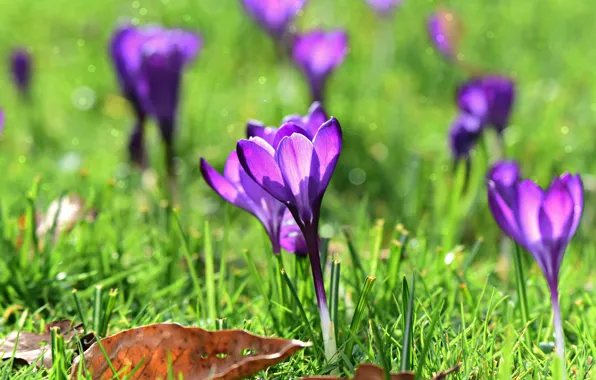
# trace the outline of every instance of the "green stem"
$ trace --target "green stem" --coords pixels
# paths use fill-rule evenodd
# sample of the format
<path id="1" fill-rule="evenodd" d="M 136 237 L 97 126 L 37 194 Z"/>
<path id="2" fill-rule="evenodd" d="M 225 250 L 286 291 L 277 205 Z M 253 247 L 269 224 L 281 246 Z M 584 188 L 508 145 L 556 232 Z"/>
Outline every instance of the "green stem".
<path id="1" fill-rule="evenodd" d="M 521 250 L 519 245 L 515 244 L 514 259 L 515 270 L 516 276 L 516 285 L 521 312 L 523 321 L 526 328 L 526 334 L 531 345 L 532 339 L 529 326 L 529 311 L 527 298 L 525 286 L 522 256 Z"/>

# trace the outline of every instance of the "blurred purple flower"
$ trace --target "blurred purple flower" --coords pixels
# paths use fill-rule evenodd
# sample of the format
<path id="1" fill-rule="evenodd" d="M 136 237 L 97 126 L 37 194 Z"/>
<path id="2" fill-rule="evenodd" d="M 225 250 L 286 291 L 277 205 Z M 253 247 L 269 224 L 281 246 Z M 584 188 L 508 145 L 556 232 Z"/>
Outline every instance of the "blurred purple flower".
<path id="1" fill-rule="evenodd" d="M 319 128 L 312 141 L 302 133 L 289 133 L 299 126 L 291 123 L 284 124 L 275 135 L 284 135 L 275 149 L 264 138 L 254 137 L 247 140 L 240 140 L 237 145 L 238 156 L 241 164 L 248 174 L 265 190 L 287 206 L 303 234 L 307 245 L 320 315 L 326 353 L 334 353 L 336 349 L 330 339 L 330 320 L 321 269 L 318 232 L 321 202 L 340 155 L 342 144 L 342 133 L 340 123 L 333 117 Z"/>
<path id="2" fill-rule="evenodd" d="M 138 28 L 129 25 L 119 28 L 114 34 L 111 44 L 111 54 L 124 96 L 131 102 L 137 116 L 137 123 L 131 135 L 129 149 L 132 161 L 144 166 L 146 153 L 143 145 L 144 133 L 144 122 L 147 115 L 151 115 L 157 119 L 166 149 L 166 161 L 169 175 L 173 177 L 173 139 L 180 87 L 183 68 L 196 57 L 201 47 L 201 39 L 197 34 L 179 29 L 165 29 L 158 26 Z"/>
<path id="3" fill-rule="evenodd" d="M 564 340 L 558 295 L 558 284 L 560 267 L 565 251 L 579 224 L 583 210 L 583 185 L 580 176 L 566 173 L 559 177 L 555 177 L 551 185 L 546 191 L 530 180 L 520 180 L 518 167 L 511 163 L 500 163 L 491 170 L 488 181 L 488 196 L 490 208 L 497 223 L 505 233 L 531 253 L 543 272 L 549 286 L 553 308 L 556 340 L 556 346 L 560 354 L 564 359 Z"/>
<path id="4" fill-rule="evenodd" d="M 430 39 L 436 49 L 446 57 L 450 59 L 457 58 L 458 48 L 462 32 L 461 24 L 458 21 L 452 12 L 443 9 L 435 12 L 430 15 L 427 21 L 427 27 Z"/>
<path id="5" fill-rule="evenodd" d="M 377 13 L 381 15 L 385 15 L 391 13 L 397 6 L 401 4 L 403 0 L 365 0 Z"/>
<path id="6" fill-rule="evenodd" d="M 328 120 L 328 118 L 322 106 L 319 102 L 314 102 L 310 107 L 307 114 L 303 116 L 299 115 L 290 115 L 285 117 L 282 122 L 284 124 L 293 124 L 292 130 L 295 132 L 300 133 L 312 140 L 321 126 Z M 254 137 L 258 137 L 262 138 L 275 148 L 277 148 L 277 144 L 285 135 L 280 134 L 276 135 L 279 129 L 274 127 L 267 127 L 258 121 L 249 121 L 247 124 L 247 138 Z"/>
<path id="7" fill-rule="evenodd" d="M 284 222 L 284 215 L 288 214 L 286 206 L 269 194 L 251 179 L 239 163 L 236 150 L 229 155 L 226 163 L 223 176 L 207 163 L 208 162 L 201 157 L 200 170 L 205 180 L 213 190 L 228 202 L 254 215 L 264 227 L 269 237 L 274 254 L 280 254 L 280 245 L 285 249 L 291 252 L 295 252 L 301 255 L 306 253 L 302 250 L 298 251 L 293 250 L 305 246 L 302 234 L 296 225 L 292 226 Z M 294 234 L 297 228 L 299 234 Z"/>
<path id="8" fill-rule="evenodd" d="M 301 9 L 305 6 L 306 0 L 242 0 L 243 5 L 247 13 L 260 24 L 260 26 L 270 34 L 274 38 L 279 39 L 287 30 L 290 24 Z"/>
<path id="9" fill-rule="evenodd" d="M 11 70 L 13 81 L 18 90 L 23 94 L 28 95 L 30 88 L 32 73 L 32 57 L 28 50 L 23 48 L 18 48 L 12 51 L 10 60 L 11 62 Z"/>
<path id="10" fill-rule="evenodd" d="M 333 71 L 337 67 L 343 63 L 348 52 L 348 36 L 344 30 L 322 31 L 324 30 L 314 30 L 304 34 L 296 35 L 293 42 L 292 56 L 298 67 L 302 70 L 310 85 L 312 100 L 322 102 L 324 89 L 327 78 Z"/>
<path id="11" fill-rule="evenodd" d="M 2 108 L 0 108 L 0 135 L 3 132 L 4 128 L 5 117 L 4 112 Z"/>
<path id="12" fill-rule="evenodd" d="M 470 154 L 471 149 L 475 146 L 477 141 L 480 137 L 482 132 L 482 125 L 480 119 L 465 113 L 460 113 L 452 124 L 449 133 L 449 142 L 453 157 L 457 160 L 464 159 L 468 159 Z"/>
<path id="13" fill-rule="evenodd" d="M 492 125 L 500 135 L 508 124 L 513 105 L 515 98 L 515 83 L 509 78 L 504 76 L 494 75 L 488 75 L 470 79 L 459 87 L 456 93 L 456 100 L 460 109 L 465 112 L 476 117 L 481 120 L 483 125 Z"/>

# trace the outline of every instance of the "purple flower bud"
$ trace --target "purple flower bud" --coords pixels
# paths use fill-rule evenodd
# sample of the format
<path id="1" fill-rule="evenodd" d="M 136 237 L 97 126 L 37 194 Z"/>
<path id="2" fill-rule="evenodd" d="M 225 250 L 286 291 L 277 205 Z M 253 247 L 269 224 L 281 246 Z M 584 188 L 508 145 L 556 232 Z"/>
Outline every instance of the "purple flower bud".
<path id="1" fill-rule="evenodd" d="M 261 27 L 269 33 L 273 38 L 279 38 L 284 34 L 295 17 L 305 4 L 307 0 L 242 0 L 246 12 L 259 23 Z"/>
<path id="2" fill-rule="evenodd" d="M 307 245 L 320 315 L 326 352 L 335 353 L 334 341 L 330 339 L 330 320 L 321 269 L 318 235 L 318 230 L 321 202 L 340 155 L 342 144 L 342 133 L 340 123 L 333 117 L 321 126 L 312 140 L 301 133 L 286 133 L 301 127 L 291 123 L 286 124 L 279 129 L 276 135 L 284 134 L 276 149 L 261 137 L 254 137 L 248 140 L 240 140 L 237 145 L 238 156 L 242 166 L 255 182 L 271 195 L 287 206 L 303 234 Z"/>
<path id="3" fill-rule="evenodd" d="M 386 15 L 392 12 L 397 6 L 401 4 L 402 0 L 365 0 L 379 15 Z"/>
<path id="4" fill-rule="evenodd" d="M 3 132 L 4 128 L 5 117 L 4 112 L 1 107 L 0 109 L 0 135 Z"/>
<path id="5" fill-rule="evenodd" d="M 510 78 L 496 75 L 489 75 L 470 79 L 458 88 L 456 94 L 456 99 L 458 106 L 461 110 L 482 120 L 483 125 L 492 125 L 500 134 L 508 124 L 513 105 L 515 98 L 515 84 Z"/>
<path id="6" fill-rule="evenodd" d="M 453 157 L 457 160 L 462 159 L 467 159 L 469 156 L 472 149 L 480 137 L 482 132 L 482 121 L 475 117 L 465 113 L 460 113 L 452 124 L 449 133 L 449 142 Z"/>
<path id="7" fill-rule="evenodd" d="M 166 147 L 166 158 L 169 175 L 173 177 L 173 137 L 183 68 L 196 57 L 201 47 L 200 37 L 194 33 L 178 29 L 164 29 L 158 26 L 150 26 L 143 28 L 137 28 L 129 25 L 119 28 L 113 35 L 110 48 L 112 58 L 124 96 L 131 102 L 137 116 L 137 121 L 130 140 L 129 149 L 132 161 L 143 166 L 147 160 L 143 141 L 145 115 L 151 115 L 157 119 Z"/>
<path id="8" fill-rule="evenodd" d="M 327 78 L 333 71 L 337 67 L 342 64 L 348 52 L 348 37 L 345 31 L 341 30 L 328 31 L 318 30 L 314 30 L 303 34 L 297 35 L 294 40 L 292 52 L 293 59 L 297 65 L 303 72 L 309 83 L 313 101 L 317 101 L 322 102 L 324 89 Z"/>
<path id="9" fill-rule="evenodd" d="M 459 44 L 462 34 L 462 28 L 460 24 L 453 13 L 447 10 L 440 10 L 428 16 L 427 27 L 430 39 L 433 44 L 438 51 L 443 54 L 446 58 L 453 59 L 457 57 Z"/>
<path id="10" fill-rule="evenodd" d="M 32 74 L 32 58 L 27 49 L 19 48 L 13 51 L 11 55 L 11 71 L 14 84 L 21 93 L 26 94 L 29 92 Z"/>

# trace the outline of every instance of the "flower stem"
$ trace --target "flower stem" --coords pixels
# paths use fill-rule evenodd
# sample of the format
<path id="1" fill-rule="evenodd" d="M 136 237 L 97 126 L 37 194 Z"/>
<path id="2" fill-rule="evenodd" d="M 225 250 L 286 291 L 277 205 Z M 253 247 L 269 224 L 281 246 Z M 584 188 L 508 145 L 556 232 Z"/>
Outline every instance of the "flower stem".
<path id="1" fill-rule="evenodd" d="M 337 350 L 335 338 L 334 327 L 331 322 L 324 285 L 321 267 L 318 239 L 318 235 L 316 226 L 310 225 L 304 226 L 303 233 L 307 244 L 313 277 L 317 302 L 319 310 L 326 359 L 330 362 Z"/>
<path id="2" fill-rule="evenodd" d="M 555 285 L 550 288 L 554 321 L 555 339 L 555 345 L 556 351 L 560 358 L 561 359 L 562 379 L 566 379 L 566 366 L 565 359 L 564 336 L 563 326 L 562 322 L 557 285 Z"/>

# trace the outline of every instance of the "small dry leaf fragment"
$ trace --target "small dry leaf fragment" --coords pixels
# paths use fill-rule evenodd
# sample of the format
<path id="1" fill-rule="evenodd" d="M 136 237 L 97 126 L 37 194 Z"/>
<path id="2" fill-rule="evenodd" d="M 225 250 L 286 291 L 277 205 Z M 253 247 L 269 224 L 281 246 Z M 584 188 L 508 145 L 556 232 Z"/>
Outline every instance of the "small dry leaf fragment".
<path id="1" fill-rule="evenodd" d="M 74 326 L 71 320 L 61 320 L 46 325 L 44 333 L 39 334 L 28 332 L 11 332 L 0 344 L 0 355 L 2 355 L 2 360 L 7 360 L 13 357 L 14 351 L 14 360 L 16 364 L 28 365 L 37 362 L 38 366 L 42 367 L 50 368 L 52 364 L 50 341 L 51 341 L 51 328 L 58 327 L 66 342 L 70 341 L 80 330 L 80 326 Z"/>
<path id="2" fill-rule="evenodd" d="M 457 363 L 455 366 L 447 370 L 438 373 L 431 379 L 434 380 L 442 380 L 447 378 L 447 376 L 456 372 L 460 369 L 461 365 L 461 363 Z"/>
<path id="3" fill-rule="evenodd" d="M 155 378 L 168 378 L 168 363 L 170 361 L 175 379 L 182 375 L 185 380 L 198 379 L 226 380 L 239 379 L 249 376 L 284 360 L 299 350 L 311 345 L 302 341 L 260 337 L 242 330 L 208 331 L 200 328 L 184 327 L 178 324 L 163 323 L 146 326 L 123 331 L 100 341 L 114 368 L 120 376 L 129 375 L 128 379 Z M 84 354 L 84 367 L 91 375 L 93 379 L 112 379 L 113 373 L 99 346 L 96 342 Z M 72 380 L 77 378 L 80 357 L 75 359 L 71 375 Z M 133 375 L 131 370 L 139 366 Z"/>
<path id="4" fill-rule="evenodd" d="M 95 218 L 95 211 L 87 212 L 84 207 L 85 203 L 83 199 L 76 194 L 70 194 L 55 200 L 49 206 L 47 211 L 38 222 L 36 231 L 37 235 L 41 237 L 50 232 L 56 222 L 56 227 L 54 235 L 55 240 L 62 232 L 69 231 L 74 227 L 76 223 L 87 217 L 92 220 Z"/>
<path id="5" fill-rule="evenodd" d="M 351 380 L 385 380 L 383 369 L 380 367 L 370 363 L 364 363 L 359 365 L 354 376 Z M 405 371 L 393 374 L 391 374 L 391 380 L 415 380 L 414 373 Z M 304 380 L 349 380 L 345 378 L 341 378 L 330 376 L 309 376 L 301 378 Z"/>
<path id="6" fill-rule="evenodd" d="M 380 367 L 370 363 L 364 363 L 359 365 L 354 376 L 351 380 L 385 380 L 383 369 Z M 407 371 L 391 374 L 391 380 L 414 380 L 416 375 L 412 372 Z M 456 366 L 440 373 L 436 374 L 431 380 L 442 380 L 447 378 L 447 376 L 459 370 L 461 363 L 458 363 Z M 349 379 L 330 376 L 309 376 L 301 378 L 304 380 L 347 380 Z"/>

